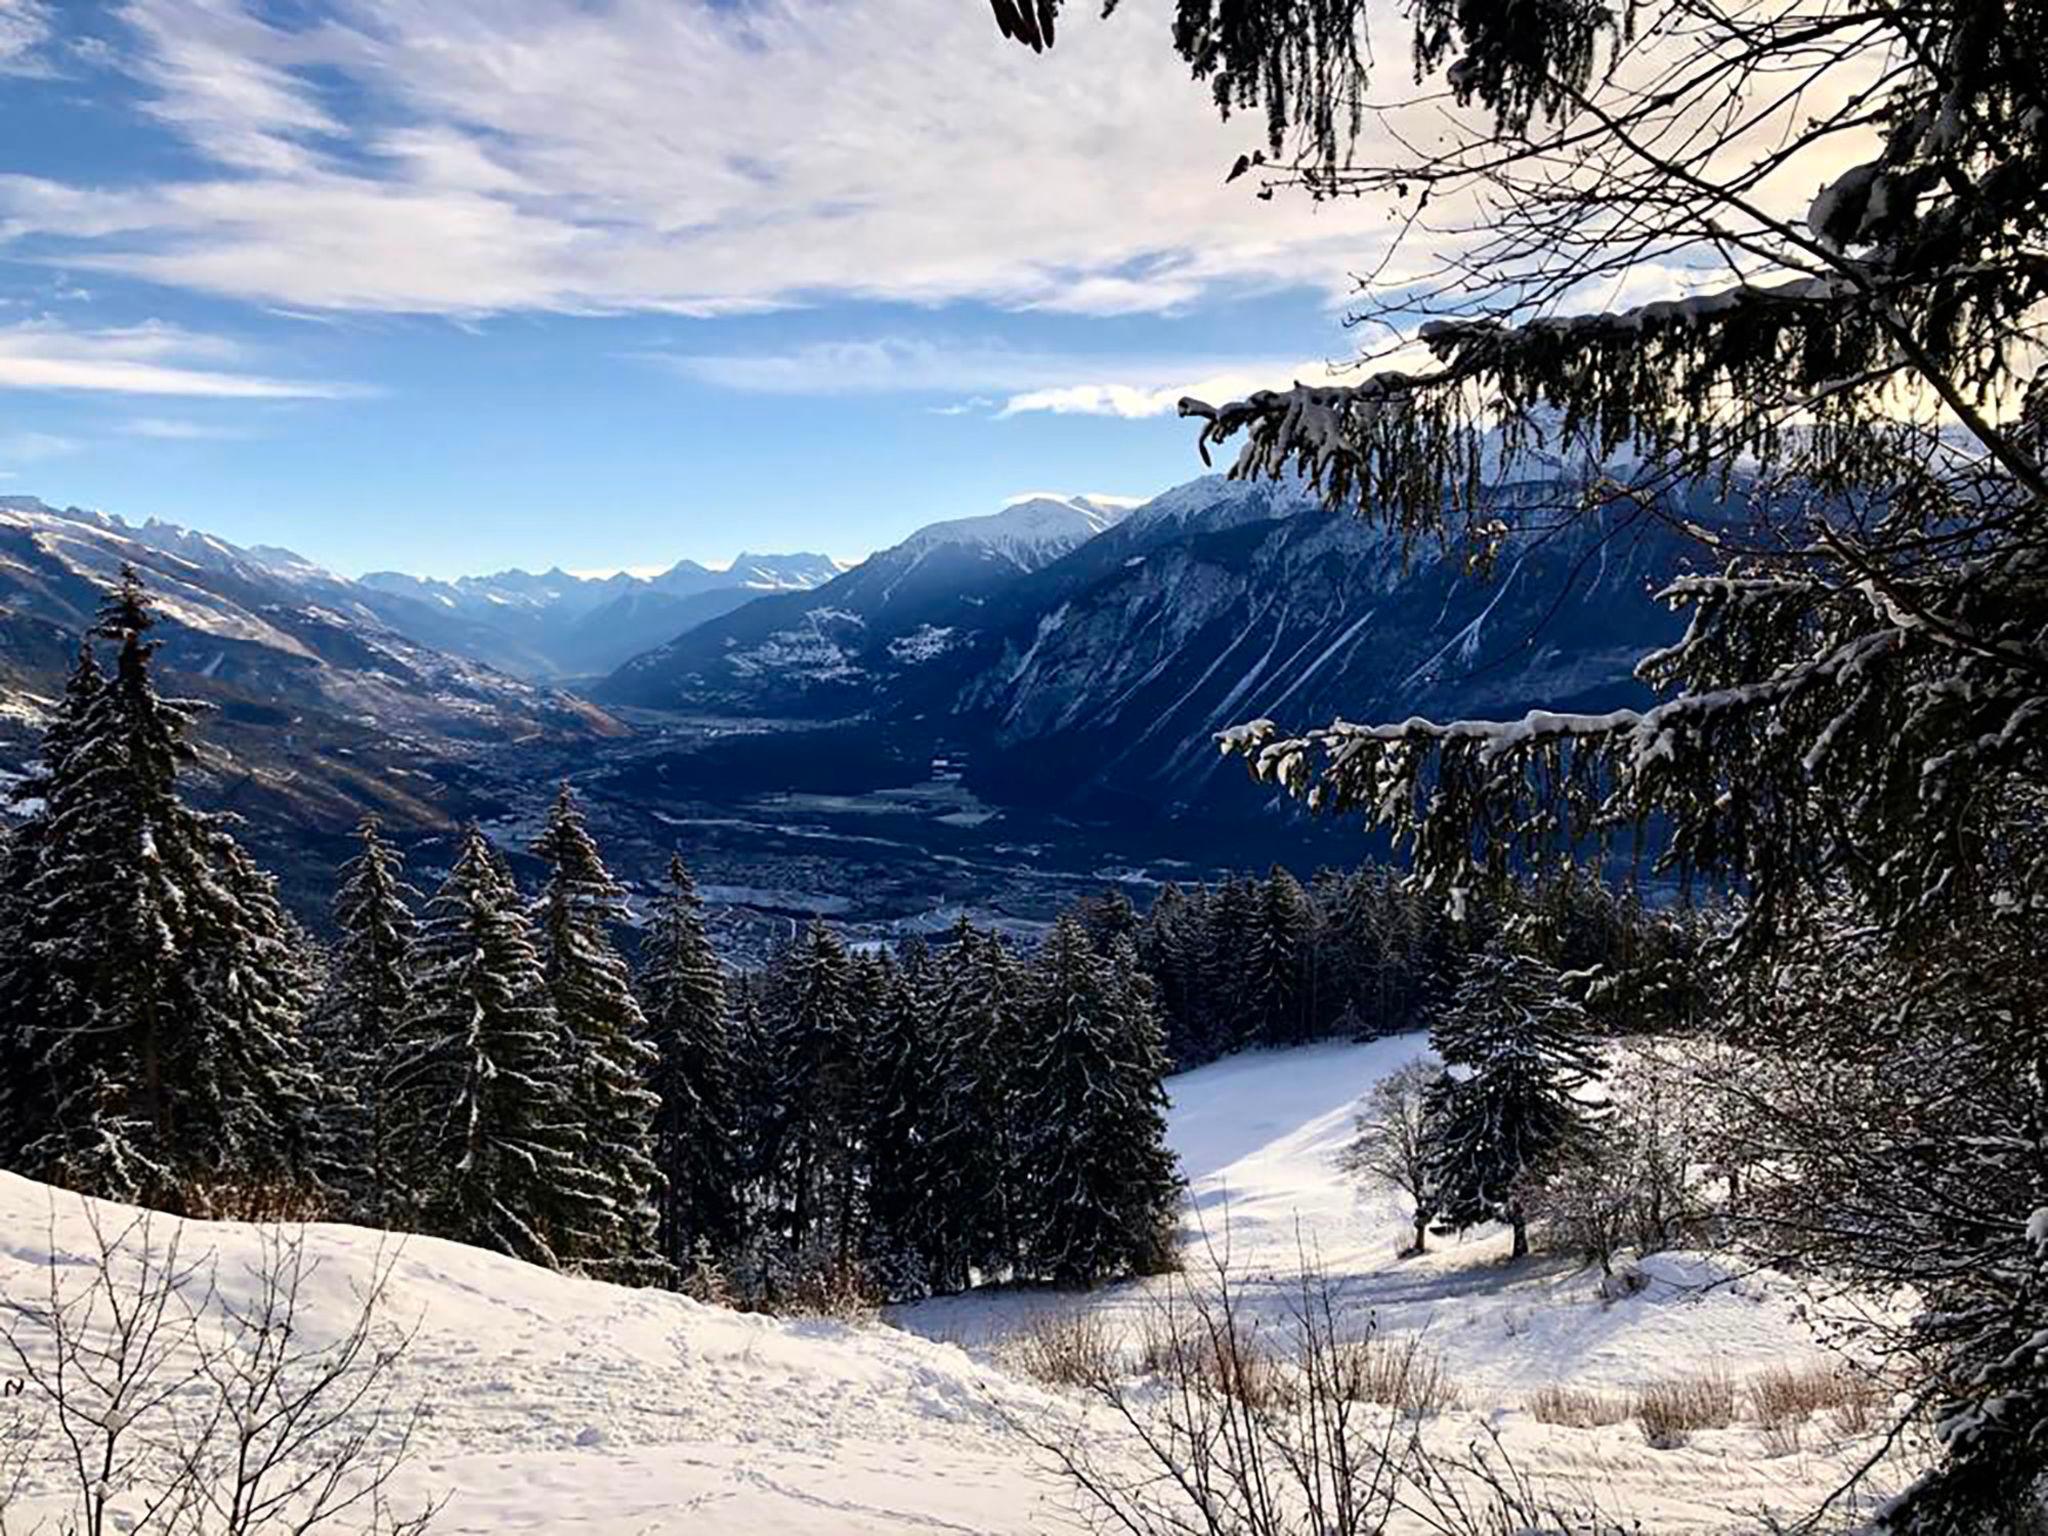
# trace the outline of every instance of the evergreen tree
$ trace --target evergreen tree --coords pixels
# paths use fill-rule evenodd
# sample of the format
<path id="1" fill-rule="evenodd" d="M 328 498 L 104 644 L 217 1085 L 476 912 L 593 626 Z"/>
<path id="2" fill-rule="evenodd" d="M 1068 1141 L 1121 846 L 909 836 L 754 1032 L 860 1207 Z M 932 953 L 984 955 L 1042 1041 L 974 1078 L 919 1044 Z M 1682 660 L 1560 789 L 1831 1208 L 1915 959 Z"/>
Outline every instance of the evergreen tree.
<path id="1" fill-rule="evenodd" d="M 861 1195 L 861 1135 L 865 1109 L 853 963 L 835 933 L 816 920 L 781 958 L 772 979 L 765 1025 L 774 1089 L 771 1127 L 763 1153 L 763 1171 L 787 1240 L 787 1259 L 805 1268 L 829 1264 L 845 1271 L 856 1257 Z"/>
<path id="2" fill-rule="evenodd" d="M 1315 939 L 1315 913 L 1301 885 L 1289 871 L 1275 864 L 1261 887 L 1250 917 L 1248 944 L 1240 962 L 1248 965 L 1246 995 L 1251 1002 L 1252 1026 L 1261 1042 L 1270 1045 L 1304 1044 L 1310 1035 L 1312 1001 L 1308 984 Z"/>
<path id="3" fill-rule="evenodd" d="M 303 1178 L 312 1141 L 314 1096 L 303 1036 L 303 964 L 270 883 L 248 860 L 221 819 L 198 815 L 178 798 L 177 772 L 191 757 L 188 710 L 155 691 L 151 614 L 138 576 L 126 569 L 91 631 L 118 651 L 114 673 L 102 678 L 89 651 L 82 655 L 44 749 L 33 813 L 14 841 L 8 947 L 21 958 L 9 981 L 11 1161 L 33 1177 L 113 1197 L 186 1208 L 207 1204 L 209 1185 L 271 1185 Z"/>
<path id="4" fill-rule="evenodd" d="M 962 919 L 940 964 L 932 1036 L 930 1145 L 922 1164 L 928 1271 L 935 1289 L 965 1289 L 976 1272 L 991 1279 L 1008 1276 L 1019 1264 L 1023 1215 L 1019 1199 L 1025 1130 L 1019 1092 L 1022 1073 L 1024 970 L 1009 947 L 993 932 L 976 931 Z"/>
<path id="5" fill-rule="evenodd" d="M 330 1092 L 335 1176 L 356 1215 L 379 1225 L 388 1222 L 391 1191 L 384 1106 L 385 1079 L 393 1064 L 414 982 L 415 906 L 421 897 L 405 880 L 401 852 L 384 837 L 377 817 L 365 816 L 356 828 L 360 851 L 343 865 L 332 913 L 340 941 L 317 1017 L 317 1034 Z"/>
<path id="6" fill-rule="evenodd" d="M 936 1191 L 925 1176 L 937 1114 L 949 1090 L 935 1080 L 940 1070 L 935 1040 L 934 966 L 927 946 L 915 938 L 904 946 L 900 962 L 885 962 L 883 996 L 862 1041 L 864 1086 L 866 1091 L 867 1248 L 869 1267 L 888 1295 L 901 1298 L 927 1294 L 933 1287 L 929 1253 L 944 1244 L 934 1235 L 946 1228 L 945 1209 L 962 1198 L 958 1190 Z"/>
<path id="7" fill-rule="evenodd" d="M 1019 1188 L 1031 1202 L 1027 1258 L 1032 1269 L 1064 1284 L 1090 1285 L 1110 1275 L 1154 1271 L 1167 1263 L 1180 1188 L 1172 1154 L 1165 1145 L 1164 1057 L 1152 1002 L 1127 945 L 1113 959 L 1097 955 L 1077 921 L 1063 916 L 1032 963 L 1026 1005 L 1027 1056 L 1022 1063 L 1021 1112 L 1027 1131 L 1017 1168 Z"/>
<path id="8" fill-rule="evenodd" d="M 539 907 L 543 967 L 572 1075 L 572 1108 L 583 1132 L 595 1199 L 586 1216 L 574 1223 L 583 1233 L 579 1247 L 561 1257 L 595 1274 L 622 1280 L 646 1279 L 658 1271 L 659 1190 L 663 1181 L 655 1160 L 655 1125 L 661 1102 L 648 1084 L 658 1061 L 627 967 L 611 936 L 627 916 L 623 889 L 612 879 L 567 783 L 562 785 L 533 851 L 550 869 Z"/>
<path id="9" fill-rule="evenodd" d="M 1513 1229 L 1512 1258 L 1528 1253 L 1525 1184 L 1576 1135 L 1589 1133 L 1590 1113 L 1573 1095 L 1599 1068 L 1587 1041 L 1583 1010 L 1562 993 L 1556 970 L 1504 937 L 1476 956 L 1432 1032 L 1432 1045 L 1449 1070 L 1431 1087 L 1428 1105 L 1428 1198 L 1443 1230 L 1462 1230 L 1485 1221 L 1503 1221 Z"/>
<path id="10" fill-rule="evenodd" d="M 679 856 L 670 858 L 665 889 L 655 907 L 643 946 L 642 997 L 656 1056 L 652 1085 L 658 1102 L 653 1153 L 662 1178 L 659 1200 L 659 1252 L 679 1273 L 703 1255 L 730 1255 L 740 1239 L 741 1119 L 736 1098 L 737 1074 L 723 973 L 706 934 L 701 902 L 691 875 Z"/>
<path id="11" fill-rule="evenodd" d="M 399 1050 L 386 1083 L 386 1113 L 392 1148 L 391 1175 L 417 1229 L 554 1267 L 591 1249 L 598 1234 L 585 1225 L 601 1194 L 585 1172 L 593 1155 L 573 1102 L 577 1063 L 568 1057 L 533 934 L 515 887 L 477 826 L 467 829 L 456 863 L 426 909 L 417 940 L 417 976 Z"/>

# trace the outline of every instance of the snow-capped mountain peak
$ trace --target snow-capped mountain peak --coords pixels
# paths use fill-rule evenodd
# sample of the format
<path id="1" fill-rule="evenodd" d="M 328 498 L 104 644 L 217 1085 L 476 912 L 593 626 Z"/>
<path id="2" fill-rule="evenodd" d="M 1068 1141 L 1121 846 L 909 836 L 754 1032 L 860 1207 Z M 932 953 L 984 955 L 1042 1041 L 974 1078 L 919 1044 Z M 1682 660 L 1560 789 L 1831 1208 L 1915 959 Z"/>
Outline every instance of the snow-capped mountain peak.
<path id="1" fill-rule="evenodd" d="M 891 553 L 916 561 L 941 548 L 965 548 L 1005 559 L 1023 569 L 1037 569 L 1121 521 L 1132 510 L 1129 504 L 1102 498 L 1037 494 L 1013 501 L 996 513 L 939 522 L 918 530 Z"/>

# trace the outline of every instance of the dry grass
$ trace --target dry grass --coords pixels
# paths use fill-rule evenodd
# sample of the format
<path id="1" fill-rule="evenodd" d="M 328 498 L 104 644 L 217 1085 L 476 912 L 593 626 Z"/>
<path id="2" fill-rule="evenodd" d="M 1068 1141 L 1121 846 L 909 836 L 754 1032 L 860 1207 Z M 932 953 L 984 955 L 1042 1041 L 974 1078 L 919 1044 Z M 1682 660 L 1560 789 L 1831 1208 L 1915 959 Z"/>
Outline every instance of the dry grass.
<path id="1" fill-rule="evenodd" d="M 1540 1423 L 1587 1429 L 1622 1423 L 1631 1417 L 1634 1406 L 1628 1398 L 1621 1395 L 1551 1384 L 1540 1388 L 1526 1399 L 1525 1406 Z"/>
<path id="2" fill-rule="evenodd" d="M 1148 1319 L 1140 1343 L 1137 1364 L 1139 1372 L 1177 1382 L 1190 1382 L 1256 1409 L 1278 1406 L 1291 1398 L 1296 1386 L 1280 1358 L 1256 1336 L 1256 1328 L 1241 1320 L 1198 1314 L 1182 1316 L 1166 1313 Z"/>
<path id="3" fill-rule="evenodd" d="M 1827 1412 L 1841 1435 L 1855 1437 L 1870 1433 L 1875 1427 L 1885 1395 L 1881 1386 L 1867 1376 L 1835 1364 L 1816 1362 L 1802 1366 L 1772 1368 L 1756 1374 L 1746 1383 L 1746 1393 L 1752 1412 L 1773 1455 L 1785 1455 L 1799 1449 L 1806 1424 L 1815 1414 Z"/>
<path id="4" fill-rule="evenodd" d="M 1724 1369 L 1716 1368 L 1698 1375 L 1653 1382 L 1637 1391 L 1634 1411 L 1646 1440 L 1654 1447 L 1668 1449 L 1683 1445 L 1692 1434 L 1702 1430 L 1728 1427 L 1736 1418 L 1736 1386 Z"/>
<path id="5" fill-rule="evenodd" d="M 1115 1380 L 1121 1369 L 1121 1345 L 1099 1314 L 1081 1309 L 1044 1314 L 1003 1340 L 997 1352 L 1006 1367 L 1041 1383 L 1061 1387 L 1085 1387 Z"/>
<path id="6" fill-rule="evenodd" d="M 1391 1406 L 1401 1415 L 1418 1420 L 1434 1417 L 1458 1405 L 1462 1398 L 1458 1386 L 1446 1370 L 1441 1355 L 1413 1340 L 1397 1343 L 1375 1337 L 1340 1349 L 1335 1362 L 1337 1389 L 1344 1398 Z"/>

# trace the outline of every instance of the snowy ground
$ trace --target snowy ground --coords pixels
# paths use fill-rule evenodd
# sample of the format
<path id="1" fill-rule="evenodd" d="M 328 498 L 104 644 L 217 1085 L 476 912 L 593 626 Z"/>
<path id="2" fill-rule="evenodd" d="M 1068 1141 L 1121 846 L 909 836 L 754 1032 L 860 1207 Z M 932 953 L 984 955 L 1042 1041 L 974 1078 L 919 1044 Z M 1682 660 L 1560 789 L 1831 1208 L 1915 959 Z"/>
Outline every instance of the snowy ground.
<path id="1" fill-rule="evenodd" d="M 1074 1506 L 1010 1422 L 1073 1409 L 996 1368 L 1001 1338 L 1047 1308 L 1094 1307 L 1136 1321 L 1162 1282 L 1106 1289 L 1084 1299 L 1033 1292 L 988 1293 L 901 1309 L 891 1327 L 772 1321 L 556 1275 L 451 1244 L 412 1238 L 396 1260 L 391 1311 L 418 1328 L 401 1387 L 430 1406 L 407 1488 L 452 1494 L 435 1532 L 776 1533 L 1015 1533 L 1074 1529 Z M 1488 1235 L 1406 1262 L 1394 1258 L 1407 1218 L 1393 1199 L 1359 1191 L 1333 1166 L 1364 1088 L 1420 1050 L 1419 1037 L 1236 1057 L 1175 1079 L 1172 1134 L 1193 1187 L 1187 1243 L 1223 1251 L 1248 1285 L 1276 1292 L 1311 1246 L 1351 1306 L 1441 1352 L 1465 1399 L 1437 1428 L 1460 1443 L 1490 1424 L 1520 1461 L 1663 1532 L 1727 1529 L 1762 1506 L 1797 1509 L 1833 1487 L 1853 1450 L 1811 1433 L 1806 1451 L 1773 1457 L 1752 1425 L 1702 1433 L 1680 1450 L 1653 1450 L 1633 1422 L 1588 1430 L 1541 1426 L 1520 1405 L 1528 1389 L 1551 1382 L 1616 1389 L 1717 1364 L 1735 1375 L 1819 1354 L 1789 1295 L 1753 1280 L 1730 1281 L 1705 1259 L 1661 1258 L 1648 1292 L 1607 1305 L 1590 1275 L 1551 1261 L 1504 1267 L 1505 1236 Z M 0 1289 L 15 1297 L 39 1290 L 48 1254 L 76 1256 L 89 1245 L 76 1201 L 0 1174 Z M 347 1227 L 312 1228 L 317 1313 L 342 1315 L 375 1259 L 377 1236 Z M 254 1253 L 248 1228 L 194 1226 L 186 1253 L 211 1247 L 231 1270 Z"/>

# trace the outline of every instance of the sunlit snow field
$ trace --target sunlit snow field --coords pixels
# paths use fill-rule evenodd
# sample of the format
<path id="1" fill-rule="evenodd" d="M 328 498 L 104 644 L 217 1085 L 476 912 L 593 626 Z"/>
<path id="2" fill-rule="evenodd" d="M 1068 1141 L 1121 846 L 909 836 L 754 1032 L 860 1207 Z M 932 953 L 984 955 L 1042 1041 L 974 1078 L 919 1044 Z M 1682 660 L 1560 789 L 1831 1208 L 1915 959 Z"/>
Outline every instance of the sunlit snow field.
<path id="1" fill-rule="evenodd" d="M 1074 1528 L 1081 1513 L 1016 1424 L 1069 1421 L 1068 1434 L 1108 1433 L 1074 1401 L 1004 1374 L 1002 1338 L 1049 1309 L 1097 1308 L 1135 1329 L 1167 1279 L 1107 1288 L 1087 1296 L 995 1291 L 897 1309 L 888 1322 L 856 1326 L 741 1316 L 668 1295 L 567 1278 L 442 1241 L 413 1238 L 395 1260 L 392 1315 L 419 1327 L 400 1384 L 429 1407 L 405 1489 L 451 1495 L 435 1532 L 796 1533 L 1057 1531 Z M 1528 1391 L 1551 1382 L 1618 1390 L 1708 1367 L 1741 1375 L 1823 1355 L 1785 1282 L 1742 1276 L 1703 1257 L 1653 1258 L 1646 1291 L 1604 1302 L 1595 1275 L 1555 1258 L 1506 1267 L 1504 1232 L 1434 1243 L 1425 1258 L 1397 1260 L 1408 1214 L 1392 1195 L 1359 1187 L 1335 1165 L 1363 1091 L 1424 1048 L 1421 1035 L 1234 1057 L 1172 1080 L 1171 1135 L 1192 1187 L 1184 1239 L 1194 1268 L 1222 1255 L 1258 1305 L 1277 1318 L 1305 1251 L 1329 1273 L 1343 1307 L 1439 1352 L 1462 1397 L 1431 1431 L 1456 1445 L 1491 1425 L 1521 1466 L 1660 1532 L 1730 1529 L 1763 1506 L 1799 1509 L 1830 1490 L 1869 1447 L 1833 1444 L 1818 1420 L 1800 1450 L 1775 1456 L 1754 1424 L 1701 1432 L 1680 1449 L 1653 1449 L 1633 1421 L 1591 1430 L 1540 1425 L 1522 1406 Z M 40 1290 L 49 1252 L 74 1261 L 91 1245 L 75 1200 L 0 1174 L 0 1284 L 13 1296 Z M 378 1253 L 379 1234 L 322 1226 L 308 1236 L 318 1267 L 312 1318 L 345 1318 Z M 248 1228 L 193 1225 L 186 1256 L 210 1246 L 230 1271 L 254 1256 Z"/>

